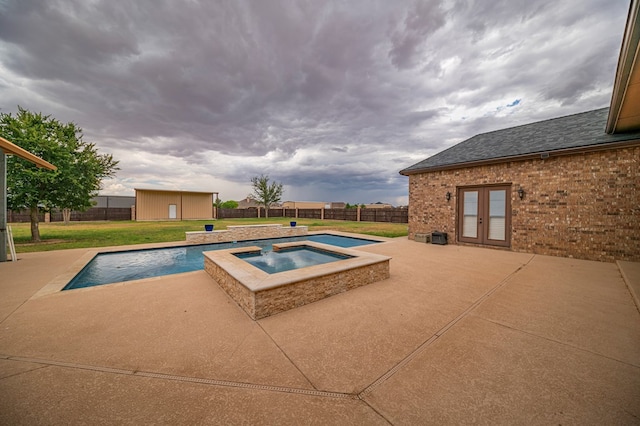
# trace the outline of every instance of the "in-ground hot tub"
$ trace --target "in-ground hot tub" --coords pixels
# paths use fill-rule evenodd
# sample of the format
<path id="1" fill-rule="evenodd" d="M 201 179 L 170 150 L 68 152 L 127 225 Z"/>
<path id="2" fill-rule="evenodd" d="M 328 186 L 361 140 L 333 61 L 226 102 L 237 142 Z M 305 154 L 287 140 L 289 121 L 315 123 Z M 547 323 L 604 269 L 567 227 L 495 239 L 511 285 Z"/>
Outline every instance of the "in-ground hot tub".
<path id="1" fill-rule="evenodd" d="M 260 247 L 251 247 L 205 252 L 205 270 L 250 317 L 255 320 L 323 299 L 358 287 L 389 278 L 389 265 L 390 257 L 307 241 L 272 245 L 275 252 L 291 250 L 300 251 L 308 250 L 321 253 L 335 259 L 330 262 L 270 273 L 264 271 L 246 261 L 240 257 L 260 253 Z M 281 262 L 286 263 L 292 260 L 285 256 Z"/>
<path id="2" fill-rule="evenodd" d="M 329 251 L 306 245 L 296 245 L 288 247 L 276 246 L 272 251 L 264 252 L 260 251 L 256 252 L 250 251 L 234 254 L 239 258 L 245 261 L 267 273 L 271 274 L 318 265 L 351 258 L 354 256 L 338 253 L 334 250 Z"/>

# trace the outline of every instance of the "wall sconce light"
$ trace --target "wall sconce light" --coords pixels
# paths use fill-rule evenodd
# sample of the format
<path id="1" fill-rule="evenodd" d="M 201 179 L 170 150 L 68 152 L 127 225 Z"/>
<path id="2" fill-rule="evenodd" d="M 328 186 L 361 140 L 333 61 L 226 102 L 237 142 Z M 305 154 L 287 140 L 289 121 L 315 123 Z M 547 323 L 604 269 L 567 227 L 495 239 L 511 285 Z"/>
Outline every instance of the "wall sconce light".
<path id="1" fill-rule="evenodd" d="M 519 188 L 517 192 L 520 199 L 521 201 L 524 198 L 525 192 L 522 188 Z"/>
<path id="2" fill-rule="evenodd" d="M 451 197 L 451 194 L 448 190 L 445 196 L 446 200 L 449 201 L 450 201 Z"/>

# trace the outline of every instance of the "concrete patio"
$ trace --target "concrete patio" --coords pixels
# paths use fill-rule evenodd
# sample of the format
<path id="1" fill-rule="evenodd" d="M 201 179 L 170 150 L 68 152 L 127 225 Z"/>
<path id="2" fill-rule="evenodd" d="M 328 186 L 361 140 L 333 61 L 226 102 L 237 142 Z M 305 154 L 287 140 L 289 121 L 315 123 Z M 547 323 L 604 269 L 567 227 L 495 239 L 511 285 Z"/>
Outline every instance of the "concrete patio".
<path id="1" fill-rule="evenodd" d="M 391 278 L 254 322 L 203 271 L 36 296 L 37 292 L 68 269 L 89 250 L 70 250 L 19 255 L 20 261 L 0 264 L 0 424 L 394 424 L 640 424 L 640 314 L 636 304 L 640 289 L 640 262 L 602 263 L 470 247 L 429 245 L 400 238 L 359 250 L 391 256 Z"/>

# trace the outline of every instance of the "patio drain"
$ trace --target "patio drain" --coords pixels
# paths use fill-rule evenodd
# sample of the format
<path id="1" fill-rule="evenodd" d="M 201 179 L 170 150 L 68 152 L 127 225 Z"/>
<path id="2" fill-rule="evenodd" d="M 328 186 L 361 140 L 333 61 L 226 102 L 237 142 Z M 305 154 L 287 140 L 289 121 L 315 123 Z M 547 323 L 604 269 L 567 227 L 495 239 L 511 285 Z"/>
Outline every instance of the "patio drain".
<path id="1" fill-rule="evenodd" d="M 330 398 L 349 399 L 357 400 L 358 396 L 353 394 L 287 387 L 281 386 L 266 385 L 201 378 L 140 371 L 136 371 L 106 367 L 88 365 L 51 360 L 0 355 L 0 359 L 31 363 L 36 364 L 92 371 L 106 373 L 158 379 L 201 384 L 224 387 L 231 387 L 285 393 L 306 395 Z"/>

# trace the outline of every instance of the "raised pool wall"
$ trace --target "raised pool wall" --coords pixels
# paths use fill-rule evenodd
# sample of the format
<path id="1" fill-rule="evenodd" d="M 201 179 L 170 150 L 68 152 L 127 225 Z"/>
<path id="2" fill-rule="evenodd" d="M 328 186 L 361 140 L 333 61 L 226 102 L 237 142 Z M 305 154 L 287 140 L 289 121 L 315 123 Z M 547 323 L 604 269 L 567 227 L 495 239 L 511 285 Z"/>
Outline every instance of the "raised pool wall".
<path id="1" fill-rule="evenodd" d="M 315 247 L 349 255 L 355 257 L 334 262 L 273 274 L 269 274 L 238 258 L 235 254 L 250 251 L 260 250 L 258 246 L 205 252 L 205 270 L 232 299 L 254 320 L 263 318 L 330 297 L 334 295 L 389 278 L 390 274 L 389 267 L 390 257 L 347 249 L 339 248 L 311 242 L 281 244 L 282 248 L 303 245 Z"/>
<path id="2" fill-rule="evenodd" d="M 279 224 L 260 224 L 258 225 L 242 225 L 228 226 L 226 230 L 202 231 L 194 231 L 186 232 L 186 242 L 196 244 L 211 243 L 230 242 L 246 240 L 288 237 L 293 236 L 303 236 L 308 234 L 308 226 L 298 226 L 292 227 Z"/>

